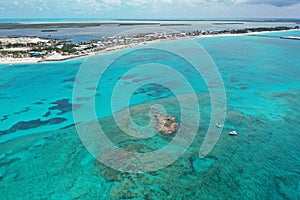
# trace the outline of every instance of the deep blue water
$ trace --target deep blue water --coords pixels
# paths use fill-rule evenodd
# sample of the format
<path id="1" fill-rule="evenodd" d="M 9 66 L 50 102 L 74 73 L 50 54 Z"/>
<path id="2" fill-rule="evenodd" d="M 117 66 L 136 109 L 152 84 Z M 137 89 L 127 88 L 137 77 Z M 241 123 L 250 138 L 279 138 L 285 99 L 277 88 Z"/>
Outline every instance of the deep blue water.
<path id="1" fill-rule="evenodd" d="M 131 49 L 86 59 L 80 59 L 58 63 L 0 65 L 0 100 L 1 104 L 0 117 L 0 175 L 1 195 L 7 199 L 28 198 L 38 199 L 42 198 L 117 199 L 162 199 L 166 198 L 177 199 L 300 199 L 300 149 L 298 125 L 300 114 L 299 106 L 300 84 L 300 41 L 258 36 L 231 36 L 225 37 L 199 38 L 194 41 L 204 48 L 220 72 L 226 91 L 227 109 L 226 120 L 222 134 L 217 144 L 206 158 L 199 158 L 198 153 L 210 121 L 211 105 L 207 85 L 191 64 L 177 54 L 164 51 L 160 47 L 168 46 L 192 54 L 194 49 L 180 41 L 176 41 L 151 45 L 144 48 Z M 159 70 L 150 66 L 158 64 L 171 66 L 187 79 L 198 96 L 201 117 L 200 125 L 193 143 L 179 159 L 166 168 L 157 171 L 137 174 L 119 172 L 104 165 L 91 156 L 82 145 L 74 127 L 58 130 L 73 124 L 72 106 L 74 112 L 81 111 L 85 113 L 85 104 L 94 103 L 91 94 L 96 96 L 95 101 L 96 114 L 108 137 L 118 146 L 134 152 L 147 152 L 165 145 L 171 140 L 166 136 L 159 135 L 147 140 L 133 139 L 123 134 L 111 117 L 112 112 L 110 105 L 116 84 L 120 84 L 121 91 L 117 91 L 116 106 L 118 111 L 128 102 L 125 98 L 131 87 L 136 88 L 128 103 L 135 106 L 131 114 L 137 124 L 147 124 L 148 119 L 146 108 L 151 103 L 164 105 L 167 111 L 176 117 L 180 115 L 178 102 L 174 98 L 174 89 L 179 95 L 189 95 L 188 90 L 167 69 Z M 268 33 L 266 35 L 289 35 L 300 36 L 300 31 Z M 73 84 L 81 85 L 83 89 L 81 96 L 73 96 Z M 206 55 L 199 55 L 198 65 L 204 68 L 208 65 Z M 97 73 L 107 61 L 113 61 L 101 77 Z M 236 129 L 240 136 L 230 137 L 228 132 Z M 138 66 L 152 64 L 139 71 L 130 71 Z M 84 79 L 76 73 L 85 66 Z M 169 88 L 161 86 L 158 82 L 169 85 Z M 95 86 L 93 80 L 100 80 Z M 87 116 L 86 121 L 93 120 Z M 20 137 L 34 134 L 34 136 Z"/>

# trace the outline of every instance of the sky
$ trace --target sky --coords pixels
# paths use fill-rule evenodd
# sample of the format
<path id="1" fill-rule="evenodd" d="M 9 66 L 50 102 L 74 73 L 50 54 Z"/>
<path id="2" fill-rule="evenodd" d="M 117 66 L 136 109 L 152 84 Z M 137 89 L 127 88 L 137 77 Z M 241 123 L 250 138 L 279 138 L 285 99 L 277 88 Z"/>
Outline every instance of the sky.
<path id="1" fill-rule="evenodd" d="M 137 18 L 144 19 L 194 19 L 217 18 L 300 18 L 300 0 L 0 0 L 0 18 L 88 18 L 121 19 L 133 19 Z"/>

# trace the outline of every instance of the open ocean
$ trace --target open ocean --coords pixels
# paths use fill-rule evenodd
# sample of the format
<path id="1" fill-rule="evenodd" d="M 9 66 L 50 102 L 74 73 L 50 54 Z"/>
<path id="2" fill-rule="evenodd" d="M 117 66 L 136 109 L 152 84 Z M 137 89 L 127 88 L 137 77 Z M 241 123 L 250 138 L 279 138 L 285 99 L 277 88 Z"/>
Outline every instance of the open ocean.
<path id="1" fill-rule="evenodd" d="M 208 52 L 204 55 L 194 55 L 193 48 L 183 41 L 163 42 L 92 57 L 52 63 L 0 65 L 0 199 L 292 199 L 300 199 L 300 135 L 299 131 L 300 107 L 300 41 L 269 37 L 286 35 L 300 36 L 300 30 L 283 32 L 264 33 L 254 36 L 234 36 L 201 38 L 192 40 Z M 201 116 L 200 124 L 193 142 L 177 160 L 164 168 L 151 172 L 129 173 L 124 169 L 119 171 L 106 166 L 91 155 L 83 145 L 74 126 L 74 112 L 81 111 L 85 114 L 85 103 L 95 104 L 96 115 L 107 137 L 117 146 L 133 152 L 143 153 L 164 147 L 176 136 L 166 136 L 159 134 L 147 139 L 139 139 L 128 136 L 118 127 L 112 114 L 123 109 L 127 101 L 125 97 L 131 86 L 138 87 L 128 101 L 133 119 L 140 126 L 147 124 L 149 120 L 147 108 L 151 105 L 159 104 L 164 106 L 167 113 L 180 118 L 180 103 L 176 97 L 191 94 L 167 71 L 150 68 L 154 65 L 170 66 L 185 78 L 196 93 Z M 209 56 L 219 71 L 224 83 L 227 104 L 225 124 L 219 139 L 211 152 L 204 158 L 199 158 L 199 150 L 204 140 L 211 118 L 211 101 L 209 91 L 205 81 L 187 60 L 171 52 L 162 50 L 165 45 L 199 58 L 197 63 L 201 69 L 208 66 L 204 57 Z M 111 97 L 116 84 L 120 84 L 122 92 L 117 95 L 116 110 L 110 109 Z M 74 84 L 84 86 L 81 97 L 73 94 Z M 103 69 L 107 60 L 113 61 L 100 78 L 96 71 Z M 84 66 L 87 70 L 85 74 L 89 81 L 83 79 L 76 74 Z M 89 123 L 94 119 L 83 115 L 82 120 L 75 120 L 79 124 Z M 227 132 L 235 130 L 240 134 L 234 137 L 229 136 Z M 144 70 L 130 71 L 138 66 L 145 66 Z M 161 82 L 172 86 L 168 88 L 156 83 Z M 96 85 L 90 83 L 99 79 Z M 101 146 L 101 141 L 95 141 Z"/>

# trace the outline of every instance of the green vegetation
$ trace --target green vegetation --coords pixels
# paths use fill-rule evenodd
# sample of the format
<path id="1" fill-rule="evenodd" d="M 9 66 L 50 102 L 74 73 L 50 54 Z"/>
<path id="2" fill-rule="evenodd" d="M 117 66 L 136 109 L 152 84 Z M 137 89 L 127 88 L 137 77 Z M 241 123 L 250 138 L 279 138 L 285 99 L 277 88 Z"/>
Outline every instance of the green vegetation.
<path id="1" fill-rule="evenodd" d="M 41 30 L 41 32 L 57 32 L 59 30 L 53 29 L 49 30 Z"/>
<path id="2" fill-rule="evenodd" d="M 12 44 L 8 44 L 7 43 L 6 48 L 13 48 L 22 47 L 26 47 L 27 45 L 28 44 L 20 43 L 16 43 Z"/>
<path id="3" fill-rule="evenodd" d="M 160 24 L 160 26 L 191 26 L 191 24 Z"/>
<path id="4" fill-rule="evenodd" d="M 227 22 L 223 22 L 225 23 L 211 23 L 214 25 L 238 25 L 243 24 L 245 23 L 239 22 L 231 22 L 233 23 Z"/>
<path id="5" fill-rule="evenodd" d="M 78 28 L 95 27 L 103 25 L 117 25 L 121 26 L 126 25 L 126 26 L 135 25 L 159 25 L 159 23 L 51 23 L 33 24 L 13 23 L 1 23 L 0 29 L 46 29 L 44 30 L 43 31 L 47 32 L 46 28 L 47 29 L 52 29 L 52 32 L 57 31 L 56 29 L 59 28 Z"/>
<path id="6" fill-rule="evenodd" d="M 64 44 L 62 48 L 61 49 L 62 52 L 73 53 L 75 53 L 77 51 L 74 49 L 75 45 L 73 44 Z"/>
<path id="7" fill-rule="evenodd" d="M 31 24 L 13 23 L 1 23 L 0 29 L 41 29 L 54 28 L 52 29 L 61 28 L 82 28 L 95 26 L 99 26 L 102 24 L 98 23 L 57 23 L 39 24 Z"/>

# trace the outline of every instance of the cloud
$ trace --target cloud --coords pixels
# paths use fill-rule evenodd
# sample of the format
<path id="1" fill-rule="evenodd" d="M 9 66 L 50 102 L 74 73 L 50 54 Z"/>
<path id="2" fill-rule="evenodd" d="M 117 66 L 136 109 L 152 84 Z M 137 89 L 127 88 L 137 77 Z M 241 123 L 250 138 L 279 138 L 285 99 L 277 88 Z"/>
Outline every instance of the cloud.
<path id="1" fill-rule="evenodd" d="M 278 7 L 285 7 L 294 5 L 299 4 L 300 4 L 300 0 L 246 0 L 242 3 L 253 4 L 266 4 Z"/>
<path id="2" fill-rule="evenodd" d="M 119 6 L 122 4 L 122 0 L 103 0 L 101 3 L 106 5 Z"/>
<path id="3" fill-rule="evenodd" d="M 299 4 L 300 2 L 300 0 L 210 0 L 206 1 L 200 0 L 187 0 L 184 2 L 192 4 L 201 4 L 205 3 L 222 4 L 226 5 L 237 4 L 266 4 L 275 6 L 280 7 L 290 6 L 292 5 Z"/>
<path id="4" fill-rule="evenodd" d="M 0 8 L 1 7 L 5 8 L 5 12 L 9 11 L 20 12 L 30 9 L 32 11 L 43 11 L 47 8 L 46 1 L 44 0 L 29 0 L 25 1 L 21 0 L 16 0 L 12 1 L 6 0 L 1 0 L 0 4 Z M 1 13 L 0 16 L 1 18 Z"/>
<path id="5" fill-rule="evenodd" d="M 300 4 L 300 0 L 166 0 L 169 2 L 173 3 L 173 4 L 177 3 L 189 5 L 198 5 L 217 4 L 229 5 L 236 4 L 267 4 L 279 7 L 292 6 L 290 5 Z"/>
<path id="6" fill-rule="evenodd" d="M 296 11 L 300 9 L 300 0 L 0 0 L 0 17 L 20 17 L 24 18 L 29 17 L 53 17 L 57 18 L 62 17 L 82 17 L 115 18 L 158 18 L 162 17 L 169 18 L 190 18 L 221 17 L 225 16 L 230 17 L 234 16 L 247 17 L 253 17 L 268 16 L 270 13 L 270 17 L 277 16 L 287 16 L 300 17 L 300 13 Z"/>

